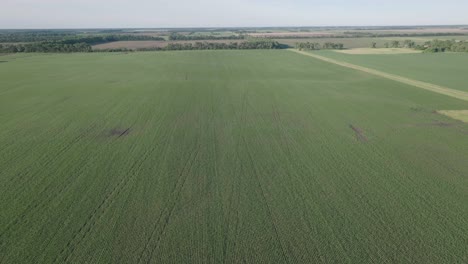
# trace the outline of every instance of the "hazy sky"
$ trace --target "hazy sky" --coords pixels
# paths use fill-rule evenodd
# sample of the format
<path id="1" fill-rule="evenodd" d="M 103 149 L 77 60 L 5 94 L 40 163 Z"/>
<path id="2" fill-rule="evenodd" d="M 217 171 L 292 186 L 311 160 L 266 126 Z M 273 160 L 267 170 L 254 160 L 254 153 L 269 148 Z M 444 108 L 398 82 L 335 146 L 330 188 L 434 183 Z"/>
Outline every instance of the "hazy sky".
<path id="1" fill-rule="evenodd" d="M 468 1 L 464 0 L 389 0 L 385 1 L 355 0 L 238 0 L 234 1 L 216 0 L 91 0 L 1 0 L 0 15 L 0 28 L 97 28 L 142 27 L 214 27 L 229 26 L 233 27 L 250 26 L 321 26 L 360 25 L 424 25 L 447 24 L 468 24 Z"/>

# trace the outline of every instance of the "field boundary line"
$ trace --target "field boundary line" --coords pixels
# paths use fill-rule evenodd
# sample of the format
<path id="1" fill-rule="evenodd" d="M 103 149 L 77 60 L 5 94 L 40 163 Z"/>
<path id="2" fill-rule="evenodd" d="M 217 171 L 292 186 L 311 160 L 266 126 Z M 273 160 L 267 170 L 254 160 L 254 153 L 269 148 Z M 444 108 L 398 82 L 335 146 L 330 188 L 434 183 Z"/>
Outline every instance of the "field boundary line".
<path id="1" fill-rule="evenodd" d="M 301 51 L 293 49 L 287 49 L 290 51 L 303 55 L 307 56 L 330 63 L 338 65 L 344 67 L 368 73 L 377 76 L 392 80 L 426 90 L 445 95 L 455 98 L 463 100 L 468 101 L 468 93 L 463 91 L 456 90 L 446 87 L 433 84 L 412 79 L 401 76 L 380 71 L 374 69 L 361 66 L 337 60 L 315 54 L 308 52 Z"/>

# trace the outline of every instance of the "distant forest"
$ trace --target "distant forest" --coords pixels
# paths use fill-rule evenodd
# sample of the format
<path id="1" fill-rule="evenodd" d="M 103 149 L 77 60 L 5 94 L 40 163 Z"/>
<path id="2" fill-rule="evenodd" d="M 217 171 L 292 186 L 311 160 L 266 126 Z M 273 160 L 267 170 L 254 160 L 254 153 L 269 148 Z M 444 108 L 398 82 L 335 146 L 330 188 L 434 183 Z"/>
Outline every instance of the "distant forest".
<path id="1" fill-rule="evenodd" d="M 418 49 L 425 50 L 423 51 L 433 53 L 444 52 L 468 52 L 468 43 L 467 41 L 445 40 L 433 40 L 435 41 L 426 42 L 424 45 L 415 47 Z"/>
<path id="2" fill-rule="evenodd" d="M 138 51 L 193 50 L 234 49 L 282 49 L 289 46 L 278 43 L 275 39 L 291 38 L 299 40 L 295 48 L 309 50 L 332 49 L 345 49 L 344 45 L 340 43 L 327 42 L 322 44 L 310 42 L 299 42 L 303 39 L 346 38 L 412 37 L 462 36 L 467 33 L 391 33 L 365 32 L 358 28 L 344 28 L 348 31 L 331 35 L 303 36 L 287 36 L 275 35 L 258 38 L 247 35 L 259 31 L 255 29 L 238 28 L 224 31 L 219 29 L 172 29 L 155 31 L 114 29 L 64 30 L 0 30 L 0 53 L 26 53 L 31 52 L 54 53 L 87 52 L 93 52 L 93 45 L 122 41 L 167 41 L 167 45 L 163 47 L 141 48 L 137 49 L 117 48 L 101 49 L 97 52 Z M 468 52 L 468 42 L 451 40 L 443 41 L 436 40 L 416 45 L 415 41 L 407 40 L 403 42 L 393 41 L 386 43 L 385 47 L 399 47 L 419 49 L 428 52 Z M 298 32 L 309 32 L 309 28 L 297 28 Z M 190 41 L 193 43 L 176 43 L 179 41 Z M 377 43 L 371 43 L 371 47 L 376 48 Z M 215 43 L 214 40 L 221 40 Z M 145 31 L 149 35 L 144 35 Z M 229 39 L 233 42 L 228 43 Z"/>
<path id="3" fill-rule="evenodd" d="M 318 43 L 304 42 L 300 43 L 296 43 L 296 48 L 300 50 L 317 50 L 326 49 L 341 50 L 345 48 L 343 43 L 335 43 L 329 42 L 322 44 Z"/>
<path id="4" fill-rule="evenodd" d="M 121 34 L 88 34 L 64 32 L 46 31 L 27 31 L 23 32 L 4 32 L 0 33 L 0 43 L 18 43 L 41 42 L 59 42 L 66 44 L 86 43 L 91 45 L 116 41 L 132 41 L 153 40 L 164 41 L 165 39 L 161 37 L 157 37 L 141 35 Z"/>
<path id="5" fill-rule="evenodd" d="M 244 42 L 233 42 L 229 43 L 215 42 L 197 42 L 193 44 L 191 43 L 170 43 L 164 47 L 160 47 L 144 48 L 136 49 L 136 51 L 164 51 L 187 50 L 236 50 L 259 49 L 281 49 L 288 48 L 288 46 L 281 44 L 276 41 L 271 40 L 267 39 L 251 39 Z M 107 49 L 96 51 L 99 52 L 111 52 L 134 51 L 134 50 L 118 48 L 116 49 Z"/>
<path id="6" fill-rule="evenodd" d="M 92 34 L 85 34 L 76 32 L 48 31 L 33 31 L 7 32 L 9 31 L 0 33 L 0 52 L 5 53 L 34 52 L 55 52 L 59 53 L 74 52 L 88 52 L 92 51 L 92 45 L 118 41 L 144 41 L 148 40 L 157 41 L 165 41 L 163 37 L 158 37 L 141 35 L 107 34 L 100 34 L 96 35 Z"/>
<path id="7" fill-rule="evenodd" d="M 468 52 L 468 41 L 446 40 L 438 40 L 428 41 L 423 44 L 417 45 L 414 41 L 410 40 L 406 40 L 402 42 L 395 40 L 384 44 L 384 48 L 411 48 L 424 51 L 429 53 L 448 52 Z M 371 47 L 376 48 L 376 43 L 372 43 Z"/>
<path id="8" fill-rule="evenodd" d="M 164 47 L 144 48 L 136 49 L 136 51 L 160 51 L 183 50 L 217 50 L 240 49 L 278 49 L 287 48 L 287 46 L 281 44 L 276 41 L 265 39 L 251 39 L 245 42 L 219 43 L 208 42 L 184 43 L 168 43 L 168 45 Z M 31 52 L 54 53 L 88 52 L 93 52 L 91 45 L 87 43 L 81 42 L 76 43 L 67 41 L 56 41 L 54 42 L 44 42 L 20 44 L 0 44 L 0 53 L 19 53 L 23 52 L 27 53 Z M 122 52 L 135 51 L 126 48 L 118 48 L 114 49 L 103 49 L 95 52 Z"/>

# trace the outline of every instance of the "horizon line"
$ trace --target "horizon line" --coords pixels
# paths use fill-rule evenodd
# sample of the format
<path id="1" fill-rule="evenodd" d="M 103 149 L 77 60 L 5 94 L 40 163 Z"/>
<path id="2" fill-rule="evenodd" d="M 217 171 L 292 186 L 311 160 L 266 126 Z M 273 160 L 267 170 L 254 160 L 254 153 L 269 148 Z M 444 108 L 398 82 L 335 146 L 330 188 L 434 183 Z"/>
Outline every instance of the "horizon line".
<path id="1" fill-rule="evenodd" d="M 394 25 L 391 24 L 387 25 L 338 25 L 316 26 L 274 26 L 199 26 L 191 27 L 189 26 L 185 27 L 181 26 L 171 27 L 75 27 L 61 28 L 57 27 L 29 28 L 0 28 L 0 30 L 100 30 L 105 29 L 109 30 L 124 29 L 157 29 L 161 30 L 174 29 L 253 29 L 284 28 L 356 28 L 365 27 L 374 28 L 393 27 L 397 28 L 398 27 L 404 28 L 405 27 L 461 27 L 468 26 L 468 24 L 420 24 Z"/>

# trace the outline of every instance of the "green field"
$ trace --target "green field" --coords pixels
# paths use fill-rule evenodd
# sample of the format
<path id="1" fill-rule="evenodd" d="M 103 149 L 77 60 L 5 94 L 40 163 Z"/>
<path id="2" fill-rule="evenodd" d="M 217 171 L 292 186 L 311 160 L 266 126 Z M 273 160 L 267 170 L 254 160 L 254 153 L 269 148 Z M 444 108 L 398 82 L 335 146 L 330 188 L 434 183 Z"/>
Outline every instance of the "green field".
<path id="1" fill-rule="evenodd" d="M 412 54 L 373 55 L 352 55 L 339 53 L 331 51 L 321 51 L 319 54 L 335 59 L 375 69 L 389 73 L 403 76 L 409 78 L 444 86 L 451 88 L 468 92 L 468 53 L 448 53 L 440 54 L 434 53 Z"/>
<path id="2" fill-rule="evenodd" d="M 34 54 L 0 56 L 0 263 L 426 263 L 468 263 L 468 124 L 438 114 L 435 110 L 468 109 L 468 102 L 325 62 L 288 51 L 208 51 L 47 55 Z M 463 64 L 451 54 L 440 54 L 436 60 Z M 389 55 L 402 60 L 426 60 L 422 55 Z M 337 54 L 341 59 L 353 55 Z M 456 82 L 463 83 L 464 74 Z"/>

